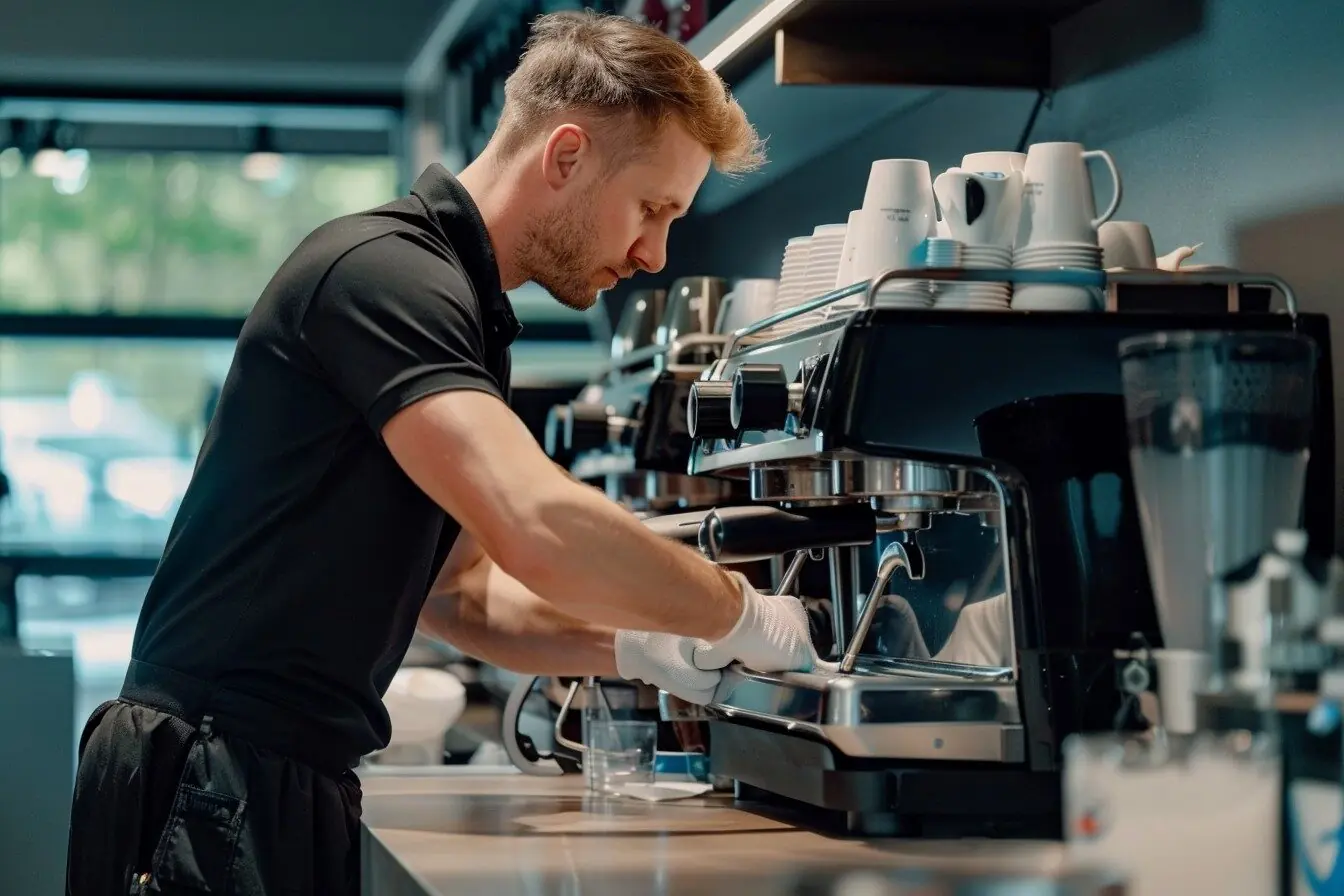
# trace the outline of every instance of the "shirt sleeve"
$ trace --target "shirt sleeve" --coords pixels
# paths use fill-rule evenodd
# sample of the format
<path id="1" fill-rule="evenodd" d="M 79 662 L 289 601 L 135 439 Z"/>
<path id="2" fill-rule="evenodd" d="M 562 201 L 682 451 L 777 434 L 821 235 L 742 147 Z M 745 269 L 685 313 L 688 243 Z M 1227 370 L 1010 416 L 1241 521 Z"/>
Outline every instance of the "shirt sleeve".
<path id="1" fill-rule="evenodd" d="M 434 393 L 462 389 L 483 391 L 504 399 L 503 388 L 486 366 L 483 317 L 480 305 L 461 269 L 455 263 L 395 233 L 355 247 L 336 263 L 309 302 L 300 325 L 300 336 L 338 392 L 356 407 L 378 435 L 391 417 L 409 405 Z"/>

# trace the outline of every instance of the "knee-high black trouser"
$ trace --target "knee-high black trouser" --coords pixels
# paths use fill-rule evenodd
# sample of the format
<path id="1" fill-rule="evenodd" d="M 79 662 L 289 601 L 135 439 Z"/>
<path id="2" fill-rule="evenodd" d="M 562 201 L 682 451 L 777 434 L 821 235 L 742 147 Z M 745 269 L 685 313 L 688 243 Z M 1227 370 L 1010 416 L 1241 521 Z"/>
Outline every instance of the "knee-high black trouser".
<path id="1" fill-rule="evenodd" d="M 359 892 L 359 848 L 360 786 L 352 771 L 334 777 L 215 729 L 208 715 L 198 725 L 150 707 L 119 700 L 104 704 L 90 719 L 82 735 L 71 822 L 66 896 L 139 896 L 143 894 L 216 894 L 220 896 L 356 896 Z"/>

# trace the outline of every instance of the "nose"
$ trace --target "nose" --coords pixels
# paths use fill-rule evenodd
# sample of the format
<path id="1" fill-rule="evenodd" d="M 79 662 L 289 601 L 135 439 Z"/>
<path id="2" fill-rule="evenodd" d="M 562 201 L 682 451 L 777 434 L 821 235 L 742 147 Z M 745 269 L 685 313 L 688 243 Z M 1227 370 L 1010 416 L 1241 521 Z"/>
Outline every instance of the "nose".
<path id="1" fill-rule="evenodd" d="M 666 265 L 666 234 L 661 234 L 655 237 L 649 238 L 642 237 L 632 248 L 629 254 L 630 259 L 639 268 L 649 273 L 659 273 Z"/>

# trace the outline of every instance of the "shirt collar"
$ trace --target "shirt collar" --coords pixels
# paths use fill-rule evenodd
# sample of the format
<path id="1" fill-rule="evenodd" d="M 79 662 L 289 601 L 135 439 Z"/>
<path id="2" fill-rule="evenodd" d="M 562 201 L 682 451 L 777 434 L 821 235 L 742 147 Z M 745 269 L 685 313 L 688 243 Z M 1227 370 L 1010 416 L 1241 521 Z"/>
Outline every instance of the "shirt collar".
<path id="1" fill-rule="evenodd" d="M 432 162 L 415 182 L 411 192 L 425 204 L 431 220 L 455 252 L 491 316 L 496 333 L 511 343 L 522 330 L 508 297 L 501 287 L 498 264 L 486 225 L 475 202 L 459 181 L 440 164 Z"/>

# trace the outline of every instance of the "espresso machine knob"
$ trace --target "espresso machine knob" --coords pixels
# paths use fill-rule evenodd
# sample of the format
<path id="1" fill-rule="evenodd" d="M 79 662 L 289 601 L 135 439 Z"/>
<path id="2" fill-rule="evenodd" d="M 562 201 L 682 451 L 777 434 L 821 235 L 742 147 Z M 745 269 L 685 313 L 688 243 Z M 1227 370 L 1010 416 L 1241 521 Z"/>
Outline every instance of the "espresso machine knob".
<path id="1" fill-rule="evenodd" d="M 703 380 L 692 383 L 687 402 L 687 428 L 692 439 L 729 439 L 737 437 L 737 429 L 730 423 L 733 383 L 725 380 Z"/>
<path id="2" fill-rule="evenodd" d="M 612 410 L 606 405 L 591 403 L 571 402 L 568 408 L 568 414 L 565 420 L 565 444 L 572 457 L 608 446 L 610 436 L 609 418 Z"/>
<path id="3" fill-rule="evenodd" d="M 764 431 L 782 429 L 789 412 L 789 384 L 782 364 L 745 364 L 738 368 L 733 378 L 730 409 L 732 427 L 737 431 Z"/>
<path id="4" fill-rule="evenodd" d="M 566 436 L 570 411 L 569 404 L 553 406 L 548 413 L 544 433 L 544 449 L 549 457 L 562 467 L 568 468 L 574 459 L 573 453 L 569 451 L 566 445 Z"/>
<path id="5" fill-rule="evenodd" d="M 799 391 L 799 415 L 802 420 L 809 421 L 813 419 L 822 400 L 822 392 L 829 355 L 823 354 L 803 360 L 795 384 Z"/>

